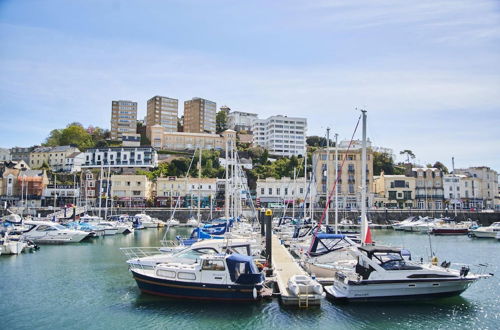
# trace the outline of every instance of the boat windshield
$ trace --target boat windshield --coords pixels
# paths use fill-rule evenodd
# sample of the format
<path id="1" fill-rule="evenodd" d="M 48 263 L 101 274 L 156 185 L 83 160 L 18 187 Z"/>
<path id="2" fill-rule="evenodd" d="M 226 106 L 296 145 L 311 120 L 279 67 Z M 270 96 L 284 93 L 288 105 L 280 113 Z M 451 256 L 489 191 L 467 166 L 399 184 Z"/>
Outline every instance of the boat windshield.
<path id="1" fill-rule="evenodd" d="M 378 252 L 373 254 L 374 260 L 378 260 L 379 265 L 386 270 L 415 270 L 422 269 L 421 267 L 405 260 L 403 258 L 399 253 L 390 252 L 384 253 Z"/>
<path id="2" fill-rule="evenodd" d="M 67 228 L 59 224 L 55 224 L 52 226 L 59 230 L 63 230 L 67 229 Z"/>
<path id="3" fill-rule="evenodd" d="M 197 249 L 188 249 L 175 255 L 176 258 L 180 258 L 189 259 L 195 260 L 206 254 L 214 254 L 218 253 L 215 249 L 211 248 L 201 248 Z"/>

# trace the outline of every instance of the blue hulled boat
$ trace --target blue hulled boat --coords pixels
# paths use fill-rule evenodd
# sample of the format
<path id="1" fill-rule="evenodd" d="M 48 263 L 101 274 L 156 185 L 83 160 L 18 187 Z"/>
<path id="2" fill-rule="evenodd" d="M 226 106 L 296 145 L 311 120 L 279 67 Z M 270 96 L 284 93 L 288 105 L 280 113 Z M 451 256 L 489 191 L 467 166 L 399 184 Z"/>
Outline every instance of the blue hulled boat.
<path id="1" fill-rule="evenodd" d="M 263 290 L 264 275 L 258 271 L 252 257 L 236 254 L 208 254 L 202 256 L 193 263 L 180 262 L 174 258 L 171 262 L 158 264 L 152 269 L 132 268 L 131 270 L 140 290 L 145 293 L 174 298 L 201 300 L 230 301 L 254 301 L 259 299 Z"/>

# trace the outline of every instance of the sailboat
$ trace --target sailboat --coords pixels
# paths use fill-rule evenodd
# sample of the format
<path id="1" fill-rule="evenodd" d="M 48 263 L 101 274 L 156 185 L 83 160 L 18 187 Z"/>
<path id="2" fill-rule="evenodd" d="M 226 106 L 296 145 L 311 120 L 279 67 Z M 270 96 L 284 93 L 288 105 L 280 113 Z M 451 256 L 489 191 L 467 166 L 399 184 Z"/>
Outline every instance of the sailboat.
<path id="1" fill-rule="evenodd" d="M 491 276 L 492 275 L 472 274 L 468 266 L 463 266 L 459 269 L 450 269 L 450 263 L 445 262 L 440 266 L 433 264 L 414 263 L 403 258 L 403 250 L 399 248 L 372 245 L 371 235 L 366 216 L 366 111 L 361 109 L 363 121 L 362 164 L 361 215 L 361 229 L 362 245 L 350 248 L 349 253 L 355 258 L 356 262 L 354 269 L 342 270 L 337 270 L 334 277 L 333 285 L 324 287 L 327 297 L 335 300 L 358 301 L 383 300 L 399 300 L 442 297 L 459 295 L 478 279 Z"/>

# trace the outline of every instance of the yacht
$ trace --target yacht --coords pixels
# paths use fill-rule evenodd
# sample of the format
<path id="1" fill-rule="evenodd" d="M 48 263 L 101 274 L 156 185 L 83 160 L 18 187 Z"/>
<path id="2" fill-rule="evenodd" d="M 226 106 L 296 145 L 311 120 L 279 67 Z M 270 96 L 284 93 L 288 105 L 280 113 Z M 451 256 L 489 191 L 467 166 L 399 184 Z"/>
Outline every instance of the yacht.
<path id="1" fill-rule="evenodd" d="M 137 214 L 136 213 L 135 218 L 139 219 L 142 224 L 143 227 L 146 228 L 158 228 L 158 223 L 153 220 L 149 215 L 145 214 Z"/>
<path id="2" fill-rule="evenodd" d="M 459 295 L 478 279 L 492 276 L 471 273 L 468 266 L 463 266 L 458 270 L 449 268 L 450 264 L 445 262 L 440 266 L 429 264 L 418 264 L 404 259 L 402 255 L 402 249 L 390 247 L 368 245 L 351 248 L 351 254 L 358 260 L 354 270 L 348 271 L 337 271 L 333 281 L 333 285 L 324 287 L 328 297 L 337 300 L 357 301 L 380 300 L 412 300 L 418 298 L 435 298 Z"/>
<path id="3" fill-rule="evenodd" d="M 186 225 L 186 226 L 191 227 L 197 227 L 199 223 L 198 224 L 198 220 L 193 217 L 191 217 L 191 218 L 187 220 Z"/>
<path id="4" fill-rule="evenodd" d="M 498 232 L 500 232 L 500 222 L 495 222 L 490 225 L 491 226 L 484 227 L 480 227 L 476 229 L 471 231 L 471 234 L 476 237 L 481 238 L 495 238 Z"/>
<path id="5" fill-rule="evenodd" d="M 128 258 L 127 263 L 131 267 L 151 269 L 158 264 L 174 260 L 180 260 L 184 262 L 195 262 L 197 258 L 204 254 L 218 254 L 226 252 L 236 253 L 249 256 L 259 255 L 261 250 L 260 246 L 256 240 L 240 239 L 223 240 L 209 239 L 194 243 L 190 246 L 185 246 L 181 245 L 176 248 L 166 247 L 145 249 L 147 248 L 121 248 L 121 250 Z"/>
<path id="6" fill-rule="evenodd" d="M 226 301 L 249 302 L 258 300 L 264 291 L 264 275 L 259 272 L 252 257 L 236 254 L 204 254 L 196 259 L 194 263 L 187 263 L 172 261 L 158 264 L 152 269 L 130 268 L 140 290 L 145 293 L 179 299 L 185 299 L 211 301 Z"/>
<path id="7" fill-rule="evenodd" d="M 23 237 L 36 243 L 45 244 L 53 244 L 76 243 L 81 241 L 87 237 L 89 233 L 84 231 L 69 229 L 57 223 L 46 221 L 24 221 L 25 225 L 29 226 L 29 229 L 23 233 Z"/>
<path id="8" fill-rule="evenodd" d="M 1 235 L 0 238 L 0 254 L 7 255 L 17 255 L 21 253 L 28 244 L 22 240 L 14 240 L 10 239 L 9 233 L 8 231 L 4 233 L 3 238 Z"/>

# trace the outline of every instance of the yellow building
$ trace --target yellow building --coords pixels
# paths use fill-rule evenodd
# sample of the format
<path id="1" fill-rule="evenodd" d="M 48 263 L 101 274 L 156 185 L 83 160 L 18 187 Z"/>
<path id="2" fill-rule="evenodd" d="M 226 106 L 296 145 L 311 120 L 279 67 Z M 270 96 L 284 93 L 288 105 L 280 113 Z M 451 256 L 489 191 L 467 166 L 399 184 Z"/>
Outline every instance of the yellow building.
<path id="1" fill-rule="evenodd" d="M 403 208 L 414 207 L 416 181 L 415 177 L 410 177 L 403 175 L 385 175 L 383 171 L 380 176 L 375 176 L 373 181 L 374 189 L 374 204 L 376 207 L 399 208 Z"/>
<path id="2" fill-rule="evenodd" d="M 156 206 L 175 206 L 179 199 L 179 207 L 186 196 L 192 196 L 196 201 L 198 197 L 201 199 L 215 199 L 217 183 L 217 178 L 190 178 L 168 177 L 166 178 L 158 178 L 156 184 Z"/>
<path id="3" fill-rule="evenodd" d="M 195 133 L 177 132 L 170 132 L 160 125 L 156 125 L 147 127 L 147 133 L 153 147 L 157 149 L 178 150 L 187 150 L 204 149 L 208 150 L 213 149 L 220 150 L 225 149 L 226 141 L 231 141 L 235 146 L 236 140 L 236 132 L 231 130 L 227 130 L 220 134 Z"/>
<path id="4" fill-rule="evenodd" d="M 152 182 L 148 180 L 147 175 L 111 175 L 111 195 L 114 201 L 125 206 L 130 205 L 143 205 L 146 201 L 151 199 L 153 195 Z"/>
<path id="5" fill-rule="evenodd" d="M 339 181 L 336 186 L 338 194 L 339 208 L 350 209 L 360 209 L 361 187 L 361 148 L 355 148 L 349 149 L 338 147 L 338 153 Z M 313 154 L 313 164 L 315 176 L 315 182 L 317 194 L 316 198 L 324 204 L 327 198 L 327 192 L 332 191 L 335 181 L 335 149 L 330 147 L 328 165 L 329 170 L 328 181 L 326 175 L 327 165 L 327 153 L 326 148 L 317 150 Z M 372 194 L 373 172 L 373 165 L 372 148 L 367 148 L 367 190 L 368 206 L 372 205 L 373 193 Z M 334 203 L 333 197 L 330 205 L 333 207 Z M 344 167 L 341 166 L 345 158 Z M 327 182 L 330 184 L 327 188 Z"/>

